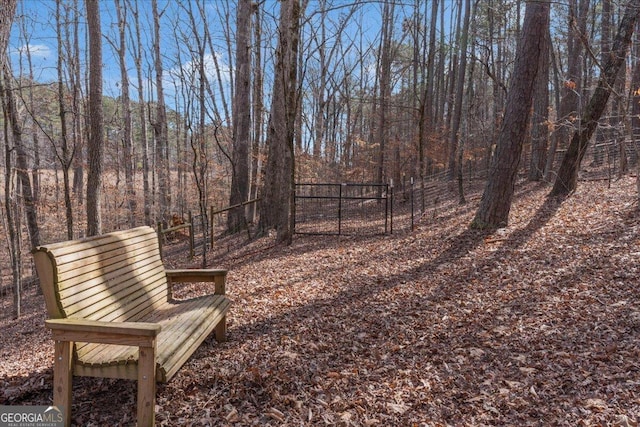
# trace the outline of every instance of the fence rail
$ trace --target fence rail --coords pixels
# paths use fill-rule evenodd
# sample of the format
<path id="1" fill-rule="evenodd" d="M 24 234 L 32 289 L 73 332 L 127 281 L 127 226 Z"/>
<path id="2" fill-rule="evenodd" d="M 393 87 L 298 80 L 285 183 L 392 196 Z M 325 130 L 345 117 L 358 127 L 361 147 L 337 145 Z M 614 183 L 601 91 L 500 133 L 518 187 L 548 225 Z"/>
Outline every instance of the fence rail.
<path id="1" fill-rule="evenodd" d="M 295 185 L 295 211 L 294 232 L 298 234 L 317 234 L 332 235 L 355 234 L 385 234 L 393 232 L 392 214 L 393 196 L 393 188 L 389 184 L 367 183 L 300 183 Z"/>

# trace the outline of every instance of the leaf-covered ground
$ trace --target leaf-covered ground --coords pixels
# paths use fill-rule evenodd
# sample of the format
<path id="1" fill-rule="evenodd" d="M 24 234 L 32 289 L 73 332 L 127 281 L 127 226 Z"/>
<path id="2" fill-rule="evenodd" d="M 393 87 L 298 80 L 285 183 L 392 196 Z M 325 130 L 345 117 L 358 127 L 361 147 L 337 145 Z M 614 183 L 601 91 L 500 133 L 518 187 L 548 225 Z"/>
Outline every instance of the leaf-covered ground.
<path id="1" fill-rule="evenodd" d="M 634 178 L 626 178 L 607 187 L 606 182 L 580 183 L 578 192 L 561 204 L 544 200 L 548 188 L 528 184 L 519 187 L 508 227 L 489 234 L 466 229 L 479 200 L 476 195 L 466 206 L 443 209 L 421 218 L 415 231 L 399 230 L 391 236 L 341 237 L 296 236 L 291 247 L 274 246 L 265 238 L 219 256 L 215 264 L 229 268 L 227 291 L 234 303 L 229 320 L 229 341 L 219 345 L 211 336 L 168 384 L 157 387 L 157 425 L 238 426 L 264 425 L 419 426 L 497 425 L 566 426 L 637 426 L 640 414 L 640 222 Z M 17 322 L 4 317 L 0 324 L 0 404 L 48 404 L 51 398 L 51 341 L 44 327 L 43 300 L 32 291 L 26 297 L 25 316 Z M 74 381 L 73 420 L 78 426 L 130 425 L 135 423 L 135 382 L 84 378 Z M 200 285 L 182 289 L 184 296 L 210 291 Z"/>

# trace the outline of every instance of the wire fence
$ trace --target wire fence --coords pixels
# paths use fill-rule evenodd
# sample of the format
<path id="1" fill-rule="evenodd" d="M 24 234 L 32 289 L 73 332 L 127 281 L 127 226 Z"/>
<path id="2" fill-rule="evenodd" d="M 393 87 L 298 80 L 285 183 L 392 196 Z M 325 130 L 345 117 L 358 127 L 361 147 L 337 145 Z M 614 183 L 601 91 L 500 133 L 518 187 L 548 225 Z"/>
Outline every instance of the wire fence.
<path id="1" fill-rule="evenodd" d="M 393 187 L 387 184 L 362 183 L 364 184 L 348 183 L 333 184 L 329 183 L 301 183 L 295 185 L 295 234 L 304 234 L 347 235 L 356 234 L 385 234 L 393 232 L 392 214 L 393 198 Z"/>
<path id="2" fill-rule="evenodd" d="M 393 185 L 382 183 L 302 183 L 296 185 L 295 216 L 295 230 L 296 234 L 363 235 L 380 235 L 413 230 L 415 224 L 423 220 L 440 221 L 439 214 L 460 201 L 457 179 L 451 180 L 445 171 L 421 179 L 406 177 Z M 216 209 L 212 208 L 204 218 L 200 215 L 192 215 L 185 221 L 189 228 L 180 224 L 165 236 L 163 254 L 170 258 L 189 251 L 192 258 L 204 252 L 222 251 L 216 239 L 226 234 L 227 215 L 232 206 Z M 589 147 L 579 174 L 580 180 L 615 180 L 619 174 L 637 170 L 640 148 L 640 142 L 631 140 L 607 139 L 600 141 L 596 139 Z M 462 188 L 466 196 L 479 196 L 486 181 L 487 171 L 468 169 L 464 171 Z M 0 271 L 0 300 L 5 301 L 13 291 L 10 272 L 6 264 Z M 30 257 L 25 257 L 23 289 L 35 287 L 33 262 Z M 241 204 L 246 210 L 248 226 L 252 226 L 258 219 L 257 198 Z M 61 226 L 42 229 L 47 241 L 59 241 L 64 239 L 64 230 Z M 559 166 L 565 151 L 559 148 L 556 155 L 554 171 Z M 520 164 L 525 166 L 520 175 L 525 176 L 529 160 L 524 154 Z M 251 238 L 251 233 L 247 233 L 247 240 Z"/>

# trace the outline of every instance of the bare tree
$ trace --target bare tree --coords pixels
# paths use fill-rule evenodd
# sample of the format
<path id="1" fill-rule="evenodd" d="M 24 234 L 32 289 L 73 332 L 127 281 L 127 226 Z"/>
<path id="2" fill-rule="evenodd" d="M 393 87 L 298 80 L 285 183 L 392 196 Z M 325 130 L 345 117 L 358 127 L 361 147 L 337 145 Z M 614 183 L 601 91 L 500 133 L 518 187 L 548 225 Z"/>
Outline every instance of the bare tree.
<path id="1" fill-rule="evenodd" d="M 101 211 L 101 191 L 103 156 L 104 139 L 103 132 L 102 80 L 102 39 L 99 6 L 98 0 L 85 0 L 87 14 L 89 49 L 89 119 L 90 127 L 89 131 L 88 150 L 89 167 L 87 185 L 87 235 L 91 236 L 101 234 L 102 230 Z"/>
<path id="2" fill-rule="evenodd" d="M 115 4 L 118 22 L 118 27 L 119 43 L 116 49 L 119 61 L 122 93 L 121 95 L 123 128 L 122 140 L 123 148 L 123 154 L 122 159 L 124 164 L 126 195 L 126 202 L 129 215 L 129 222 L 130 226 L 135 226 L 135 221 L 137 204 L 134 187 L 134 170 L 133 165 L 134 159 L 133 152 L 132 129 L 132 120 L 129 81 L 126 57 L 126 35 L 125 31 L 128 23 L 127 18 L 127 5 L 125 1 L 124 5 L 120 0 L 114 0 Z"/>
<path id="3" fill-rule="evenodd" d="M 37 210 L 32 188 L 31 181 L 28 172 L 27 153 L 23 139 L 23 129 L 22 122 L 19 117 L 12 81 L 12 75 L 7 59 L 4 63 L 2 73 L 3 83 L 2 88 L 3 92 L 3 106 L 11 127 L 11 132 L 16 162 L 16 173 L 24 206 L 29 234 L 31 247 L 37 247 L 40 243 L 40 232 L 38 224 Z"/>
<path id="4" fill-rule="evenodd" d="M 640 32 L 638 27 L 640 27 L 640 22 L 636 22 L 636 29 L 634 33 L 634 39 L 632 43 L 632 52 L 631 56 L 632 60 L 630 95 L 628 100 L 630 113 L 630 135 L 632 144 L 635 148 L 640 138 Z M 636 176 L 637 197 L 640 197 L 640 161 L 638 161 L 639 152 L 635 151 L 637 165 Z"/>
<path id="5" fill-rule="evenodd" d="M 9 248 L 11 260 L 13 287 L 13 317 L 17 319 L 21 314 L 21 290 L 22 286 L 21 271 L 21 249 L 19 227 L 15 198 L 15 192 L 12 188 L 12 172 L 13 168 L 12 151 L 9 141 L 9 125 L 12 121 L 11 114 L 7 101 L 13 96 L 4 83 L 9 76 L 8 69 L 8 59 L 6 53 L 10 32 L 16 9 L 17 0 L 9 0 L 0 11 L 0 97 L 2 101 L 4 124 L 5 157 L 4 198 L 7 220 L 9 239 Z M 16 123 L 13 123 L 14 131 Z"/>
<path id="6" fill-rule="evenodd" d="M 159 208 L 159 219 L 164 222 L 168 221 L 170 216 L 171 200 L 171 194 L 169 174 L 169 165 L 168 128 L 166 106 L 164 97 L 163 68 L 160 44 L 160 21 L 161 13 L 158 9 L 157 0 L 152 0 L 152 9 L 154 28 L 153 48 L 156 77 L 155 81 L 157 97 L 155 118 L 152 124 L 156 142 L 156 166 L 158 178 Z"/>
<path id="7" fill-rule="evenodd" d="M 184 108 L 185 114 L 185 139 L 189 139 L 193 158 L 192 165 L 194 181 L 198 190 L 198 204 L 200 212 L 201 226 L 206 239 L 207 212 L 209 192 L 209 184 L 208 175 L 211 161 L 207 148 L 206 127 L 207 110 L 206 106 L 207 90 L 209 86 L 205 64 L 206 58 L 206 34 L 203 39 L 198 33 L 199 29 L 193 9 L 188 3 L 187 13 L 193 33 L 189 36 L 195 39 L 195 47 L 191 47 L 194 65 L 187 73 L 181 67 L 184 97 L 186 104 Z M 202 20 L 202 27 L 207 27 L 204 10 L 199 7 L 200 16 Z M 202 258 L 202 266 L 206 266 L 206 245 L 203 245 Z M 190 99 L 194 100 L 192 107 Z M 193 123 L 196 119 L 198 123 Z"/>
<path id="8" fill-rule="evenodd" d="M 131 10 L 134 18 L 134 25 L 132 37 L 132 54 L 135 66 L 137 79 L 138 107 L 138 115 L 140 126 L 140 144 L 142 147 L 142 169 L 143 189 L 144 211 L 145 225 L 152 225 L 151 212 L 152 199 L 151 186 L 149 180 L 150 175 L 149 156 L 149 148 L 147 132 L 146 108 L 142 68 L 142 47 L 138 3 L 135 1 L 125 0 L 129 6 L 128 9 Z"/>
<path id="9" fill-rule="evenodd" d="M 599 119 L 605 109 L 621 67 L 624 63 L 638 16 L 640 15 L 640 0 L 631 0 L 627 5 L 612 46 L 611 54 L 607 56 L 601 71 L 601 75 L 596 88 L 588 103 L 580 120 L 579 127 L 575 132 L 562 162 L 552 190 L 549 196 L 565 196 L 577 189 L 577 180 L 579 168 L 590 140 L 597 127 Z"/>
<path id="10" fill-rule="evenodd" d="M 531 155 L 529 167 L 528 179 L 532 181 L 538 181 L 542 180 L 546 163 L 546 159 L 549 139 L 549 82 L 550 60 L 550 33 L 548 32 L 543 35 L 539 68 L 535 83 L 535 92 L 533 105 L 533 109 L 531 137 Z"/>
<path id="11" fill-rule="evenodd" d="M 15 319 L 19 318 L 21 314 L 22 270 L 22 254 L 21 247 L 20 226 L 16 195 L 16 189 L 14 188 L 13 169 L 14 171 L 13 151 L 10 141 L 10 133 L 9 129 L 11 126 L 15 130 L 16 124 L 11 125 L 12 121 L 17 118 L 11 116 L 10 107 L 8 107 L 7 99 L 12 95 L 5 85 L 7 77 L 6 68 L 4 65 L 0 78 L 0 97 L 2 101 L 4 125 L 5 159 L 4 172 L 5 170 L 4 183 L 4 198 L 9 239 L 9 252 L 11 260 L 12 277 L 13 285 L 13 314 Z M 5 62 L 4 57 L 1 61 Z"/>
<path id="12" fill-rule="evenodd" d="M 35 247 L 40 244 L 40 234 L 35 197 L 28 170 L 27 151 L 23 136 L 23 121 L 19 116 L 16 94 L 21 94 L 21 88 L 14 88 L 11 68 L 9 58 L 6 54 L 5 25 L 10 28 L 13 16 L 3 16 L 0 26 L 0 40 L 0 68 L 0 77 L 2 81 L 2 103 L 10 128 L 15 155 L 16 171 L 26 217 L 31 247 Z M 9 10 L 4 13 L 11 13 L 15 14 L 16 4 L 13 2 L 7 5 Z M 9 140 L 5 140 L 6 144 L 9 144 Z"/>
<path id="13" fill-rule="evenodd" d="M 632 52 L 631 56 L 632 60 L 632 65 L 631 84 L 630 89 L 631 93 L 629 98 L 630 118 L 631 125 L 630 127 L 631 139 L 635 146 L 640 139 L 640 30 L 639 32 L 640 23 L 637 21 L 634 35 L 634 39 L 632 43 Z M 639 182 L 640 184 L 640 175 L 638 175 Z M 637 163 L 640 167 L 640 162 Z"/>
<path id="14" fill-rule="evenodd" d="M 296 106 L 298 101 L 297 80 L 297 52 L 299 41 L 301 10 L 300 0 L 283 0 L 281 4 L 278 45 L 276 52 L 276 64 L 272 96 L 271 113 L 267 132 L 268 157 L 265 172 L 265 183 L 260 205 L 260 220 L 259 229 L 265 231 L 273 228 L 277 229 L 277 241 L 290 243 L 292 239 L 294 212 L 293 200 L 294 182 L 294 137 Z"/>
<path id="15" fill-rule="evenodd" d="M 253 199 L 257 198 L 260 181 L 260 171 L 262 166 L 261 157 L 261 149 L 263 133 L 263 124 L 264 113 L 263 96 L 262 54 L 260 49 L 262 38 L 262 6 L 258 3 L 254 9 L 254 45 L 258 47 L 255 51 L 252 70 L 252 97 L 253 119 L 252 127 L 253 129 L 253 142 L 251 153 L 250 198 Z M 254 222 L 257 211 L 257 203 L 252 203 L 249 208 L 249 212 L 247 218 L 248 222 Z"/>
<path id="16" fill-rule="evenodd" d="M 245 214 L 245 206 L 240 205 L 248 199 L 249 192 L 249 149 L 251 145 L 251 58 L 252 10 L 253 4 L 251 0 L 239 0 L 237 5 L 236 50 L 235 98 L 233 105 L 233 142 L 232 165 L 232 177 L 230 197 L 230 206 L 239 205 L 228 213 L 227 229 L 232 233 L 247 227 L 247 220 Z"/>
<path id="17" fill-rule="evenodd" d="M 521 37 L 518 44 L 514 69 L 507 97 L 505 114 L 495 153 L 492 161 L 488 180 L 479 207 L 472 224 L 476 228 L 496 228 L 507 224 L 524 137 L 528 126 L 533 97 L 534 85 L 542 51 L 542 41 L 548 29 L 550 5 L 548 0 L 527 3 Z"/>
<path id="18" fill-rule="evenodd" d="M 581 93 L 583 85 L 583 72 L 582 68 L 584 47 L 583 42 L 586 33 L 587 15 L 589 0 L 569 0 L 567 50 L 567 64 L 566 77 L 562 89 L 562 98 L 558 110 L 554 133 L 552 135 L 545 168 L 545 181 L 552 181 L 554 170 L 554 165 L 557 149 L 564 146 L 569 138 L 575 122 L 581 111 Z"/>
<path id="19" fill-rule="evenodd" d="M 37 127 L 32 118 L 31 132 L 33 151 L 33 165 L 31 173 L 33 197 L 34 202 L 37 201 L 40 193 L 40 152 L 39 135 Z M 26 19 L 22 19 L 21 36 L 25 41 L 23 50 L 26 57 L 28 72 L 28 78 L 31 83 L 35 82 L 31 48 L 31 40 L 33 28 L 28 28 Z M 20 96 L 31 112 L 35 112 L 35 98 L 34 94 L 35 90 L 31 87 L 28 91 L 28 100 L 24 100 L 25 99 L 23 88 L 20 86 Z"/>
<path id="20" fill-rule="evenodd" d="M 382 21 L 383 22 L 381 36 L 378 68 L 379 80 L 379 102 L 376 119 L 376 139 L 375 143 L 379 146 L 378 150 L 376 174 L 376 179 L 378 183 L 384 182 L 384 167 L 388 136 L 389 136 L 388 119 L 389 103 L 391 96 L 391 65 L 393 58 L 392 48 L 394 12 L 394 7 L 395 3 L 385 0 L 383 8 Z M 382 187 L 379 187 L 380 191 L 382 191 Z"/>
<path id="21" fill-rule="evenodd" d="M 0 8 L 0 56 L 4 62 L 8 44 L 9 40 L 9 36 L 15 13 L 17 6 L 17 0 L 5 0 L 4 4 L 2 8 Z"/>
<path id="22" fill-rule="evenodd" d="M 463 102 L 463 98 L 465 90 L 465 78 L 467 66 L 467 51 L 469 35 L 469 26 L 471 19 L 471 0 L 464 0 L 464 15 L 462 18 L 462 23 L 459 22 L 457 32 L 461 35 L 459 36 L 460 42 L 458 54 L 460 58 L 456 68 L 455 81 L 454 89 L 455 99 L 452 113 L 451 124 L 449 131 L 450 138 L 449 141 L 449 162 L 448 169 L 449 179 L 453 180 L 456 174 L 456 154 L 459 148 L 459 139 L 460 125 L 462 117 Z"/>
<path id="23" fill-rule="evenodd" d="M 58 105 L 60 121 L 60 148 L 57 147 L 55 139 L 52 134 L 49 139 L 54 145 L 56 156 L 61 164 L 63 179 L 67 234 L 67 239 L 73 239 L 74 232 L 73 217 L 69 171 L 76 152 L 76 145 L 70 144 L 70 139 L 68 133 L 68 110 L 67 106 L 64 79 L 64 45 L 62 36 L 63 32 L 63 21 L 61 0 L 56 0 L 56 25 L 58 46 L 57 51 L 57 85 Z"/>
<path id="24" fill-rule="evenodd" d="M 68 86 L 71 93 L 71 139 L 74 147 L 80 147 L 75 152 L 72 160 L 73 176 L 73 181 L 72 188 L 78 205 L 82 205 L 84 200 L 83 189 L 84 173 L 85 163 L 83 145 L 85 133 L 87 137 L 90 130 L 89 115 L 85 113 L 86 97 L 82 94 L 83 80 L 81 73 L 81 58 L 79 29 L 80 25 L 78 0 L 73 0 L 69 12 L 75 14 L 76 18 L 67 22 L 72 25 L 65 25 L 65 32 L 67 27 L 71 26 L 73 33 L 66 36 L 72 40 L 69 44 L 67 58 L 66 58 L 69 70 L 68 77 L 69 81 Z"/>

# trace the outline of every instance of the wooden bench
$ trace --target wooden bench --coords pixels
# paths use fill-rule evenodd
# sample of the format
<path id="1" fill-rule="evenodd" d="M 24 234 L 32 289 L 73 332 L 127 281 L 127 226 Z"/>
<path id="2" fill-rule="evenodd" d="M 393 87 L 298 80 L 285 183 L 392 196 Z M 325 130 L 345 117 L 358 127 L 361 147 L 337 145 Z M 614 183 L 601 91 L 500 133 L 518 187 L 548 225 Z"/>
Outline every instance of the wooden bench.
<path id="1" fill-rule="evenodd" d="M 139 227 L 130 230 L 114 232 L 100 236 L 41 246 L 34 249 L 33 254 L 49 317 L 45 325 L 51 329 L 55 344 L 53 404 L 63 410 L 66 426 L 70 425 L 72 386 L 72 375 L 131 379 L 138 380 L 137 405 L 138 426 L 154 426 L 156 381 L 167 382 L 213 330 L 218 341 L 224 341 L 226 333 L 226 316 L 231 302 L 225 295 L 226 271 L 210 269 L 198 270 L 166 270 L 162 261 L 156 233 L 151 227 Z M 175 301 L 172 296 L 172 284 L 179 282 L 215 282 L 215 294 L 186 300 Z"/>

